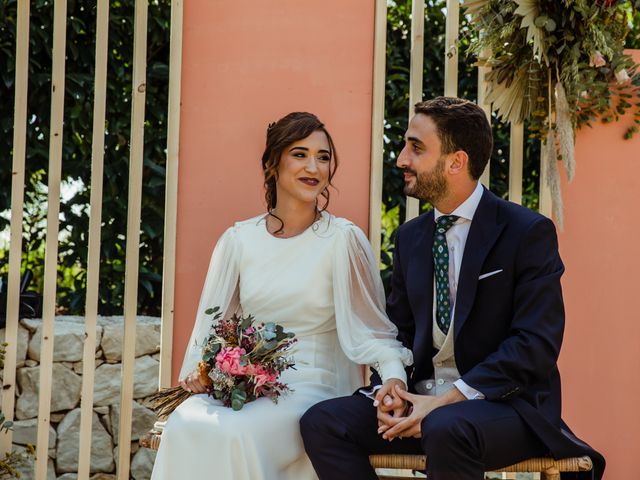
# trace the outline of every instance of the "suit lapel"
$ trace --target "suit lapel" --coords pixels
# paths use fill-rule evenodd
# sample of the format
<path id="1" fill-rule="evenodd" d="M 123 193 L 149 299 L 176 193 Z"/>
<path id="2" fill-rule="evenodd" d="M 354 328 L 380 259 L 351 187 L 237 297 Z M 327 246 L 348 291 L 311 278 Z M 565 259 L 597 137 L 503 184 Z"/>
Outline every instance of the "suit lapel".
<path id="1" fill-rule="evenodd" d="M 412 298 L 412 307 L 414 311 L 416 326 L 416 334 L 415 345 L 425 346 L 414 350 L 414 365 L 420 365 L 423 357 L 431 353 L 432 337 L 433 286 L 434 276 L 433 271 L 432 248 L 433 236 L 435 227 L 433 210 L 425 215 L 424 224 L 418 231 L 413 243 L 409 260 L 413 265 L 411 278 L 407 280 L 409 284 L 419 286 Z"/>
<path id="2" fill-rule="evenodd" d="M 485 189 L 471 224 L 464 251 L 457 291 L 454 321 L 454 333 L 456 338 L 469 315 L 474 302 L 479 277 L 483 263 L 506 224 L 497 222 L 497 211 L 498 203 L 497 199 L 492 193 Z"/>

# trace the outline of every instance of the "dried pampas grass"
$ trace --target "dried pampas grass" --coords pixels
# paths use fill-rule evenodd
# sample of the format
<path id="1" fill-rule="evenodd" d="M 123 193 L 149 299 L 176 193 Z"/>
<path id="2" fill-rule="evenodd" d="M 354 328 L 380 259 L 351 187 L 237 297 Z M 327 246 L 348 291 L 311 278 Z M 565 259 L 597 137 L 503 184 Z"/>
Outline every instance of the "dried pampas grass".
<path id="1" fill-rule="evenodd" d="M 553 209 L 558 226 L 562 231 L 563 227 L 563 208 L 560 183 L 560 179 L 558 167 L 558 159 L 556 145 L 556 133 L 554 129 L 549 129 L 546 139 L 545 146 L 545 157 L 547 164 L 547 184 L 551 193 Z"/>
<path id="2" fill-rule="evenodd" d="M 558 152 L 560 157 L 563 162 L 569 183 L 573 179 L 575 172 L 575 159 L 574 150 L 575 142 L 574 131 L 571 119 L 570 108 L 566 96 L 565 90 L 561 82 L 557 82 L 555 86 L 556 114 L 556 126 L 558 146 Z"/>

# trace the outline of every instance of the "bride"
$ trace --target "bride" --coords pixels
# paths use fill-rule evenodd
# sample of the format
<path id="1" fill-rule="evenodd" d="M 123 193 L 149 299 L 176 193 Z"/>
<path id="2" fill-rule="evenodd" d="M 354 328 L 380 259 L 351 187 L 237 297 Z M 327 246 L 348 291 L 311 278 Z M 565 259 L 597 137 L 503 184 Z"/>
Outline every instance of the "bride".
<path id="1" fill-rule="evenodd" d="M 328 213 L 329 190 L 338 162 L 332 138 L 316 116 L 300 112 L 289 114 L 268 128 L 266 146 L 262 159 L 268 213 L 235 224 L 222 235 L 214 251 L 202 293 L 195 324 L 180 376 L 183 388 L 195 393 L 171 414 L 164 429 L 151 480 L 172 480 L 183 478 L 229 480 L 292 480 L 317 478 L 305 453 L 299 430 L 299 419 L 310 406 L 325 399 L 350 394 L 363 383 L 362 365 L 372 365 L 384 380 L 394 377 L 406 382 L 404 367 L 412 363 L 412 354 L 396 340 L 396 328 L 384 314 L 384 293 L 371 248 L 363 232 L 351 222 Z M 210 330 L 210 318 L 203 311 L 219 305 L 227 318 L 236 311 L 254 315 L 259 322 L 273 321 L 296 334 L 295 369 L 286 370 L 280 379 L 292 389 L 274 404 L 269 398 L 259 398 L 236 412 L 205 394 L 196 366 L 200 358 L 199 346 Z M 323 197 L 323 207 L 318 209 L 319 197 Z"/>

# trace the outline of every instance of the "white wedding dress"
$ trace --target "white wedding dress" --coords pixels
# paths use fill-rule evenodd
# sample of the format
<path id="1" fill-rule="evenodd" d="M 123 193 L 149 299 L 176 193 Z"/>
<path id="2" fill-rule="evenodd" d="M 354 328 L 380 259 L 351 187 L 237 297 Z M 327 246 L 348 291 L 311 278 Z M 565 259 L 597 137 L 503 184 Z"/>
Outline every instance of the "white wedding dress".
<path id="1" fill-rule="evenodd" d="M 295 333 L 298 340 L 294 350 L 295 368 L 284 372 L 281 378 L 293 391 L 279 398 L 277 405 L 265 397 L 249 403 L 239 411 L 233 411 L 205 394 L 192 396 L 173 412 L 165 425 L 152 476 L 152 480 L 301 480 L 317 478 L 305 453 L 299 430 L 299 419 L 310 406 L 323 400 L 350 394 L 363 384 L 363 365 L 375 365 L 383 379 L 394 377 L 404 379 L 404 367 L 412 362 L 411 353 L 396 340 L 396 329 L 384 313 L 384 293 L 372 251 L 362 231 L 350 222 L 323 212 L 319 220 L 298 236 L 284 239 L 274 237 L 267 231 L 264 216 L 237 223 L 223 234 L 214 250 L 199 306 L 195 325 L 181 373 L 181 378 L 194 369 L 200 357 L 199 345 L 209 332 L 211 317 L 203 313 L 209 307 L 220 306 L 227 315 L 237 312 L 254 315 L 258 322 L 272 321 Z"/>

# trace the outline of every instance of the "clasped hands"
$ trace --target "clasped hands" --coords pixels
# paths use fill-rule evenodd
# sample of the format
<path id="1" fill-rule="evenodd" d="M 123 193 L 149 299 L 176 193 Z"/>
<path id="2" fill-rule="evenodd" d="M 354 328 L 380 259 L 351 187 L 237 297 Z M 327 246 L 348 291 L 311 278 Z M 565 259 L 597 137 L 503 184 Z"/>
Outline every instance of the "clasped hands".
<path id="1" fill-rule="evenodd" d="M 406 391 L 406 385 L 401 380 L 392 378 L 386 381 L 376 393 L 374 404 L 377 408 L 378 432 L 386 440 L 391 441 L 395 438 L 421 437 L 421 422 L 430 412 L 439 407 L 465 399 L 458 389 L 454 388 L 445 394 L 437 396 L 413 394 Z"/>

